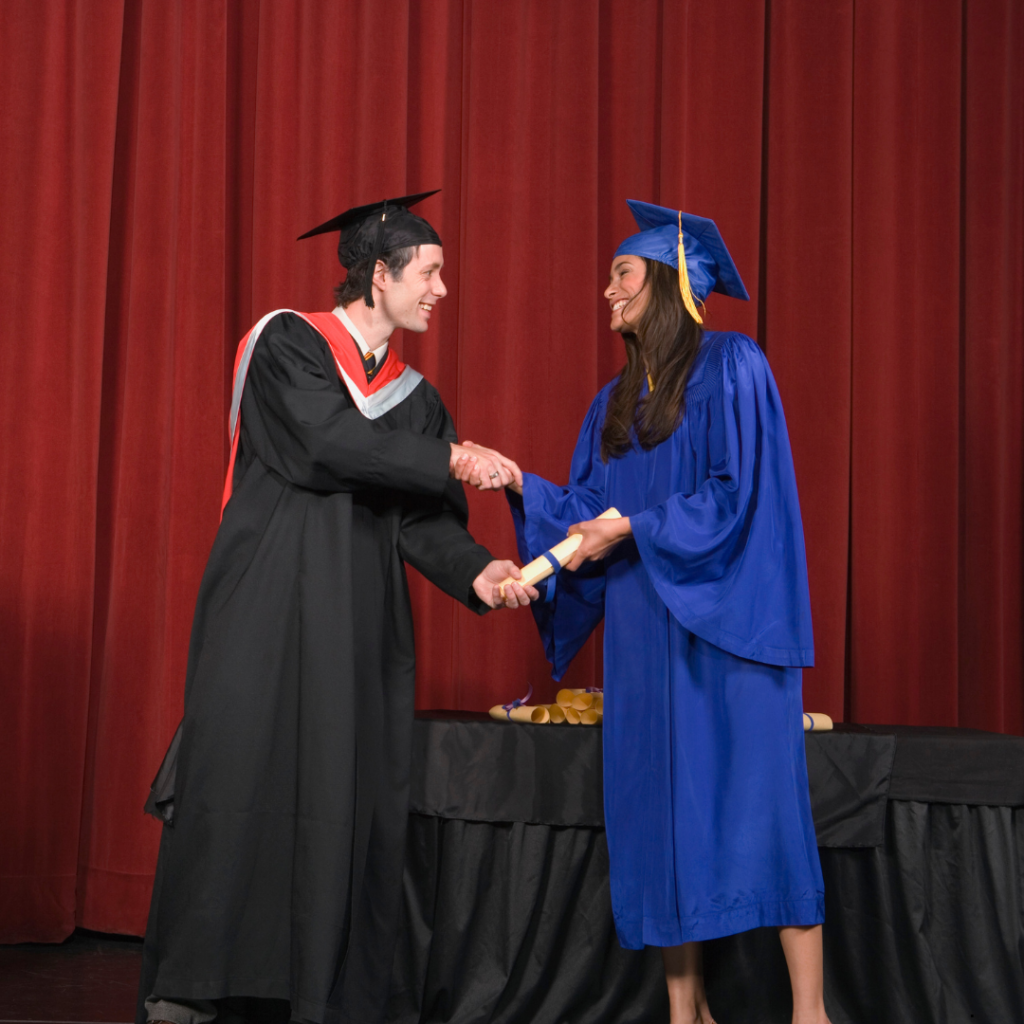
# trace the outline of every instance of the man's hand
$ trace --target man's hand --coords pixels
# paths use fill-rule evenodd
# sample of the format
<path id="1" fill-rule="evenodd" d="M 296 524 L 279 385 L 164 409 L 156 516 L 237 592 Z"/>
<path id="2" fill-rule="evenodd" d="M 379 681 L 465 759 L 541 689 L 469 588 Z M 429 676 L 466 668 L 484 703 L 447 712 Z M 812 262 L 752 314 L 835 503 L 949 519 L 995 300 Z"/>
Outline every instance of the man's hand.
<path id="1" fill-rule="evenodd" d="M 624 539 L 632 534 L 629 517 L 613 519 L 596 519 L 575 524 L 567 530 L 568 535 L 581 534 L 583 539 L 579 547 L 565 568 L 574 572 L 586 561 L 594 561 L 602 559 Z"/>
<path id="2" fill-rule="evenodd" d="M 457 447 L 461 448 L 464 454 L 457 460 L 463 467 L 451 474 L 457 478 L 471 483 L 482 490 L 508 487 L 517 493 L 522 495 L 522 473 L 517 464 L 497 451 L 480 446 L 466 439 L 460 446 L 453 445 L 453 449 Z M 474 456 L 487 458 L 499 462 L 498 477 L 488 476 L 492 484 L 488 487 L 483 487 L 468 476 L 458 474 L 471 472 L 472 466 L 469 461 Z"/>
<path id="3" fill-rule="evenodd" d="M 495 451 L 468 442 L 464 445 L 451 443 L 450 476 L 484 491 L 489 490 L 500 490 L 514 482 L 518 467 Z"/>
<path id="4" fill-rule="evenodd" d="M 494 560 L 488 564 L 473 582 L 473 589 L 481 601 L 493 609 L 504 607 L 512 609 L 527 605 L 532 601 L 536 601 L 540 595 L 535 587 L 522 585 L 516 582 L 506 586 L 504 600 L 498 587 L 510 576 L 516 580 L 521 579 L 521 572 L 512 560 Z"/>

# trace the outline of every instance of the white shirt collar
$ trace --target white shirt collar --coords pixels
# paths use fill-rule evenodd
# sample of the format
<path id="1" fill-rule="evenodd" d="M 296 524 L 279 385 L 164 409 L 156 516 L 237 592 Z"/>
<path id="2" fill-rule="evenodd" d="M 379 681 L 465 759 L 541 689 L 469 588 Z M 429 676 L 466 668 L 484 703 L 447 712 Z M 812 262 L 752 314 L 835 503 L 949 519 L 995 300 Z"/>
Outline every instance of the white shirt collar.
<path id="1" fill-rule="evenodd" d="M 360 332 L 343 307 L 339 305 L 332 312 L 342 323 L 354 339 L 359 347 L 361 355 L 365 357 L 370 348 Z M 385 341 L 381 346 L 374 351 L 377 365 L 381 363 L 387 352 L 389 342 Z"/>

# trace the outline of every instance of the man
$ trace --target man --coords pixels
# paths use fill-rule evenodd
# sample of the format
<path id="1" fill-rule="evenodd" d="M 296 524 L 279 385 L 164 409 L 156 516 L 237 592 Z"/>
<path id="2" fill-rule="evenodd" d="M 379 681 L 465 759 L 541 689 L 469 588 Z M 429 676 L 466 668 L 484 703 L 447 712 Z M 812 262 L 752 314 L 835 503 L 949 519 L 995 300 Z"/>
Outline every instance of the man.
<path id="1" fill-rule="evenodd" d="M 414 644 L 404 561 L 477 613 L 503 606 L 497 584 L 518 572 L 513 562 L 496 560 L 468 534 L 463 479 L 483 489 L 501 489 L 513 475 L 488 449 L 462 447 L 436 389 L 387 349 L 395 328 L 425 332 L 434 306 L 445 294 L 441 240 L 427 222 L 408 211 L 429 192 L 352 210 L 306 234 L 340 230 L 339 258 L 348 271 L 333 313 L 276 312 L 262 319 L 240 345 L 231 415 L 232 449 L 223 516 L 197 599 L 175 771 L 173 823 L 164 830 L 146 940 L 138 1019 L 186 1024 L 236 1017 L 324 1022 L 382 1020 L 399 919 L 414 699 Z M 536 590 L 506 587 L 508 607 L 528 604 Z"/>

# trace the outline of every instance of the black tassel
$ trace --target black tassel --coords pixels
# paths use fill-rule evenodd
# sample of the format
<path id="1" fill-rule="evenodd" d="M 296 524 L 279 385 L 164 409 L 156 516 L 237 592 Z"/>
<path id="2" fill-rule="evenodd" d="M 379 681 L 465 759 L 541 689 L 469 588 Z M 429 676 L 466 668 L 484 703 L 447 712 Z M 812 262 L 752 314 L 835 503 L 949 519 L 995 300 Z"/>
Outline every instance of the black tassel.
<path id="1" fill-rule="evenodd" d="M 369 264 L 369 270 L 365 281 L 364 298 L 365 303 L 368 308 L 374 308 L 374 302 L 372 292 L 372 283 L 376 265 L 381 253 L 383 242 L 385 222 L 388 207 L 386 201 L 378 225 L 375 241 Z"/>

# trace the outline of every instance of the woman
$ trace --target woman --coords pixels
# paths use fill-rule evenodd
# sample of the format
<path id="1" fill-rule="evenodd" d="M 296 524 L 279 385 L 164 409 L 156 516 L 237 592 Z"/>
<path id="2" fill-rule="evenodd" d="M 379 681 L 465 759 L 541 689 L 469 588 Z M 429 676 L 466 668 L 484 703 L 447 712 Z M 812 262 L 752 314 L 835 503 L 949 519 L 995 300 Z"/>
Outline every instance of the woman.
<path id="1" fill-rule="evenodd" d="M 567 488 L 517 470 L 510 498 L 523 560 L 532 559 L 572 532 L 584 538 L 568 570 L 549 580 L 545 600 L 533 607 L 557 680 L 603 615 L 605 620 L 604 783 L 613 909 L 620 942 L 626 948 L 662 945 L 673 1024 L 711 1021 L 702 979 L 699 941 L 768 925 L 779 927 L 794 992 L 794 1024 L 827 1022 L 822 997 L 823 886 L 809 801 L 802 723 L 801 670 L 813 657 L 803 537 L 792 462 L 779 395 L 762 351 L 745 335 L 703 331 L 697 305 L 713 289 L 747 300 L 746 290 L 713 221 L 630 200 L 640 231 L 618 246 L 605 295 L 611 305 L 611 328 L 623 334 L 627 352 L 626 368 L 595 398 L 579 435 Z M 620 520 L 596 520 L 610 506 L 623 513 Z"/>

